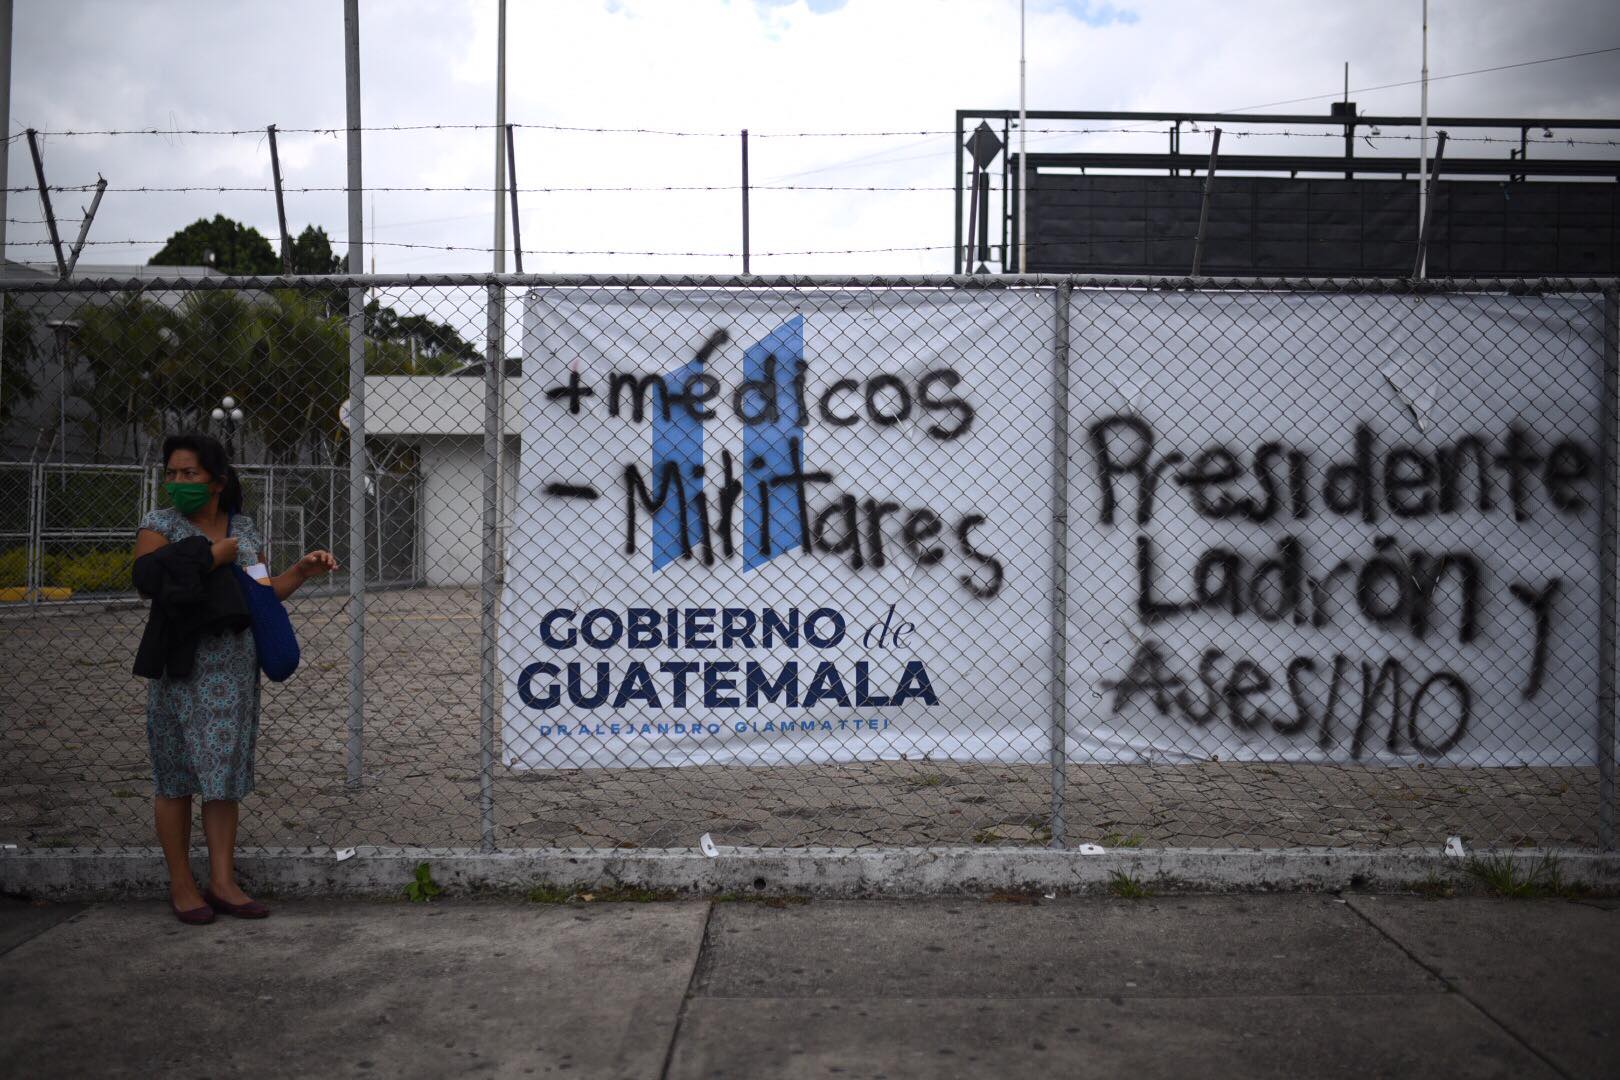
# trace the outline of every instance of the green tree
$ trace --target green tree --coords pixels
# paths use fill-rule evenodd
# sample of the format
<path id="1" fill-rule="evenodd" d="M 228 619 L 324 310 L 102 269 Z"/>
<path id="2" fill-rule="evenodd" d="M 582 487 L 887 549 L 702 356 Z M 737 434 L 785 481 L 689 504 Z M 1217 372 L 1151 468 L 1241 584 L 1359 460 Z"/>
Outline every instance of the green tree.
<path id="1" fill-rule="evenodd" d="M 149 265 L 170 266 L 182 265 L 207 266 L 226 274 L 275 274 L 281 271 L 280 259 L 270 243 L 257 229 L 217 214 L 212 220 L 203 218 L 173 234 L 162 249 L 149 260 Z"/>
<path id="2" fill-rule="evenodd" d="M 84 406 L 79 422 L 94 447 L 95 460 L 100 460 L 104 444 L 131 457 L 139 456 L 140 433 L 155 435 L 163 430 L 164 397 L 179 366 L 176 356 L 181 318 L 173 309 L 147 300 L 138 293 L 126 293 L 106 303 L 84 305 L 76 315 L 79 326 L 73 344 L 81 360 L 73 392 Z"/>
<path id="3" fill-rule="evenodd" d="M 275 290 L 253 309 L 255 361 L 236 392 L 249 410 L 248 423 L 252 436 L 262 444 L 272 462 L 295 462 L 306 454 L 319 461 L 345 435 L 338 418 L 340 404 L 348 395 L 348 340 L 344 321 L 327 313 L 323 296 L 292 290 Z"/>
<path id="4" fill-rule="evenodd" d="M 454 328 L 422 315 L 401 315 L 393 308 L 371 299 L 365 307 L 365 332 L 372 341 L 398 346 L 408 362 L 396 373 L 403 374 L 445 374 L 481 358 L 478 348 L 461 337 Z"/>
<path id="5" fill-rule="evenodd" d="M 4 427 L 13 419 L 20 404 L 37 397 L 38 389 L 30 370 L 40 357 L 36 338 L 37 322 L 33 315 L 18 305 L 10 295 L 4 298 L 4 326 L 3 355 L 0 359 L 0 427 Z"/>
<path id="6" fill-rule="evenodd" d="M 308 225 L 292 242 L 291 249 L 293 271 L 298 274 L 334 274 L 342 271 L 345 260 L 336 256 L 324 228 Z"/>

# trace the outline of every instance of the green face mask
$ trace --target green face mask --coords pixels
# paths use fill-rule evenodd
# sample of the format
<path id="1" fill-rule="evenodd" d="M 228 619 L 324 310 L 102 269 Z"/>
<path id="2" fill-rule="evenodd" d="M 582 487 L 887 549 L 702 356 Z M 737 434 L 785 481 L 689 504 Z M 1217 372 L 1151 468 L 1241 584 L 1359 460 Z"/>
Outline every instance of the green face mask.
<path id="1" fill-rule="evenodd" d="M 169 482 L 164 485 L 165 491 L 174 507 L 184 514 L 192 514 L 206 506 L 212 495 L 208 483 L 198 482 Z"/>

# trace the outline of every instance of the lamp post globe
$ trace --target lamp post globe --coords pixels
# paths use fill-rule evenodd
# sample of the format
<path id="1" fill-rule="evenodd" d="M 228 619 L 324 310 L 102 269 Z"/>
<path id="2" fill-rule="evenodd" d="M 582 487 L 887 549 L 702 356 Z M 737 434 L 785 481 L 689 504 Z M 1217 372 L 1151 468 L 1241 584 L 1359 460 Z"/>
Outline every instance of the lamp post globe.
<path id="1" fill-rule="evenodd" d="M 235 437 L 237 426 L 243 421 L 245 414 L 243 409 L 239 407 L 234 396 L 226 395 L 221 398 L 219 405 L 210 410 L 210 415 L 214 422 L 223 428 L 227 453 L 234 457 L 235 453 Z"/>

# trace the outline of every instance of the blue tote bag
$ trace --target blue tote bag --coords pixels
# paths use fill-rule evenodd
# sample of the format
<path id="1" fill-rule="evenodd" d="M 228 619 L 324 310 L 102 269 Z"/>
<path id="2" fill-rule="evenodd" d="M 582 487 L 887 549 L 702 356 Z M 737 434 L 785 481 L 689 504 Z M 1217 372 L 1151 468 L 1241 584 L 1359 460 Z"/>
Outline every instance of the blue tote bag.
<path id="1" fill-rule="evenodd" d="M 257 582 L 239 566 L 233 564 L 231 568 L 236 577 L 250 616 L 260 668 L 271 681 L 283 682 L 294 673 L 300 661 L 300 648 L 285 607 L 270 586 Z"/>

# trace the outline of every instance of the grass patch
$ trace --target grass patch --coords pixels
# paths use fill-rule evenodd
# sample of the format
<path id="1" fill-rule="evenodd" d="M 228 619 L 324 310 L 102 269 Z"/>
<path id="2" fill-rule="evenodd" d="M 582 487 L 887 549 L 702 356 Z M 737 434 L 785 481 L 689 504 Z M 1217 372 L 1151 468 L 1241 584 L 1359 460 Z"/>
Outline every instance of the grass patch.
<path id="1" fill-rule="evenodd" d="M 1138 848 L 1143 845 L 1144 839 L 1140 834 L 1135 832 L 1125 835 L 1114 831 L 1103 836 L 1099 842 L 1104 848 Z"/>
<path id="2" fill-rule="evenodd" d="M 1564 880 L 1559 859 L 1548 854 L 1527 867 L 1522 861 L 1503 855 L 1473 857 L 1465 864 L 1465 870 L 1471 878 L 1492 894 L 1509 899 L 1528 899 L 1552 897 L 1571 898 L 1586 895 L 1587 889 Z"/>
<path id="3" fill-rule="evenodd" d="M 909 782 L 912 789 L 917 790 L 928 788 L 939 787 L 945 783 L 945 777 L 941 774 L 936 773 L 922 776 L 914 779 Z"/>
<path id="4" fill-rule="evenodd" d="M 432 878 L 428 862 L 422 862 L 417 865 L 414 871 L 412 881 L 407 884 L 404 891 L 406 898 L 413 902 L 428 902 L 444 891 Z"/>
<path id="5" fill-rule="evenodd" d="M 1109 890 L 1112 895 L 1120 899 L 1138 900 L 1150 898 L 1152 894 L 1151 890 L 1143 883 L 1122 871 L 1115 871 L 1109 878 Z"/>

